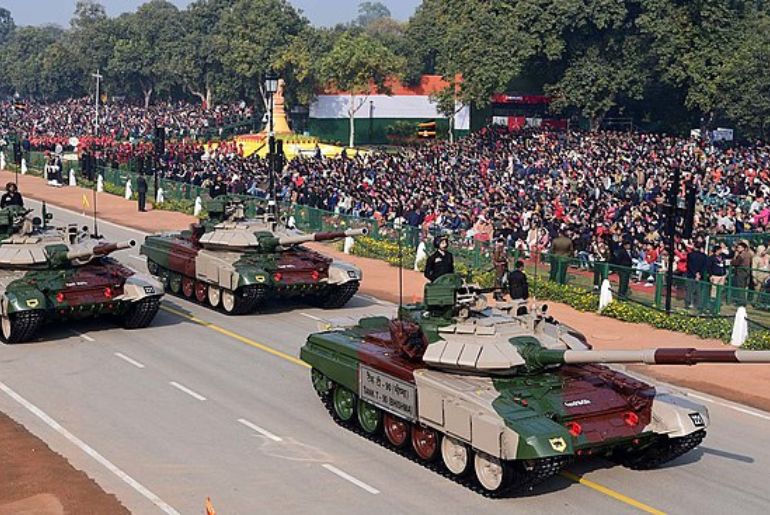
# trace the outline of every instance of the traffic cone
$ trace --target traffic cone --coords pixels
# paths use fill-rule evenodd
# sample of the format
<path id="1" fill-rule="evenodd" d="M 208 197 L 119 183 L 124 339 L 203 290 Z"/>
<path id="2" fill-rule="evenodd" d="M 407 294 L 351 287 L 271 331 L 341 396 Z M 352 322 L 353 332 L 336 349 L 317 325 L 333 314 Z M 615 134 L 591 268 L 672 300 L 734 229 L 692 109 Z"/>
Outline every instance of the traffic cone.
<path id="1" fill-rule="evenodd" d="M 205 505 L 206 513 L 206 515 L 216 515 L 216 512 L 211 501 L 210 497 L 207 497 Z"/>

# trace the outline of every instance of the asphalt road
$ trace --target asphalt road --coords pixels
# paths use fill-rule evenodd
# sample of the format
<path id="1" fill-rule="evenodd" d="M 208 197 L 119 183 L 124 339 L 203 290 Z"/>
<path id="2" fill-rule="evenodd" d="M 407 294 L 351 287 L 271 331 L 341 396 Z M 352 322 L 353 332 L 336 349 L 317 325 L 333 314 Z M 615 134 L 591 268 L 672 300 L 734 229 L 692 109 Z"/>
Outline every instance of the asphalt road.
<path id="1" fill-rule="evenodd" d="M 767 513 L 770 506 L 767 478 L 770 467 L 770 415 L 708 397 L 713 423 L 704 445 L 661 470 L 637 473 L 597 460 L 571 465 L 569 477 L 557 477 L 525 497 L 491 501 L 333 424 L 310 386 L 309 371 L 295 359 L 307 334 L 318 329 L 320 319 L 394 313 L 392 304 L 357 295 L 345 310 L 324 311 L 297 304 L 282 304 L 263 314 L 231 318 L 174 297 L 168 297 L 153 326 L 143 331 L 126 331 L 101 320 L 46 328 L 35 343 L 14 346 L 0 345 L 0 410 L 9 414 L 113 493 L 134 513 L 202 513 L 205 499 L 210 496 L 219 514 L 296 513 L 488 513 L 632 513 L 637 511 L 680 513 Z M 143 234 L 102 222 L 99 229 L 108 239 L 143 239 Z M 137 248 L 117 253 L 117 257 L 136 270 L 146 270 Z M 53 208 L 56 223 L 87 223 L 81 216 Z"/>

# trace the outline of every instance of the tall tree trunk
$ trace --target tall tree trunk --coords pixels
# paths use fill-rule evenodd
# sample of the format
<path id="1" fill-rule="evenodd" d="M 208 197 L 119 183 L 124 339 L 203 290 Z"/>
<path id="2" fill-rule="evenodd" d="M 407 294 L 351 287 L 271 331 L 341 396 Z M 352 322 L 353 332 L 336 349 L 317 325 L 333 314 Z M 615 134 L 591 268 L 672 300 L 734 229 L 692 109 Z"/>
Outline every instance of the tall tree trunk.
<path id="1" fill-rule="evenodd" d="M 349 117 L 349 122 L 350 126 L 349 133 L 349 147 L 353 148 L 355 145 L 355 114 L 357 110 L 355 107 L 355 95 L 351 94 L 350 96 Z"/>
<path id="2" fill-rule="evenodd" d="M 451 114 L 448 120 L 449 124 L 449 143 L 452 144 L 454 143 L 454 127 L 455 119 L 454 121 L 455 115 L 457 113 L 452 113 L 454 114 Z"/>
<path id="3" fill-rule="evenodd" d="M 205 98 L 207 109 L 211 109 L 213 100 L 213 88 L 209 85 L 207 85 L 206 90 L 206 94 Z"/>
<path id="4" fill-rule="evenodd" d="M 146 88 L 148 89 L 143 88 L 144 98 L 144 105 L 145 109 L 148 109 L 150 104 L 151 99 L 153 92 L 153 87 Z"/>

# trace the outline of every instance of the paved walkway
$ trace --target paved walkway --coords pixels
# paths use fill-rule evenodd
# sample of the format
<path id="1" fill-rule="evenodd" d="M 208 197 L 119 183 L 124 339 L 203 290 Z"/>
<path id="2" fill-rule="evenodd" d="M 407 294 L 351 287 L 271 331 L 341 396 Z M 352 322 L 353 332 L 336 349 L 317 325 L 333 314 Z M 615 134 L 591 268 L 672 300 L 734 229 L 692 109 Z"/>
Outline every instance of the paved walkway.
<path id="1" fill-rule="evenodd" d="M 665 381 L 693 388 L 770 411 L 770 365 L 701 365 L 694 367 L 658 366 L 640 366 L 631 368 Z M 565 305 L 550 303 L 550 312 L 559 320 L 582 332 L 597 349 L 633 349 L 653 347 L 680 347 L 727 348 L 722 342 L 669 331 L 658 330 L 646 325 L 627 323 L 590 313 L 581 313 Z M 101 193 L 97 197 L 98 214 L 102 219 L 148 232 L 182 229 L 195 220 L 192 216 L 166 211 L 137 212 L 136 203 L 111 194 Z M 309 246 L 335 258 L 343 259 L 360 267 L 364 275 L 361 292 L 394 302 L 398 302 L 398 269 L 381 261 L 348 255 L 321 244 L 314 243 Z M 48 186 L 40 177 L 22 176 L 19 181 L 22 195 L 80 212 L 83 211 L 83 194 L 91 201 L 92 191 L 74 187 L 55 188 Z M 410 303 L 421 299 L 425 280 L 420 273 L 404 269 L 403 274 L 404 303 Z M 14 180 L 14 174 L 0 171 L 0 184 Z"/>

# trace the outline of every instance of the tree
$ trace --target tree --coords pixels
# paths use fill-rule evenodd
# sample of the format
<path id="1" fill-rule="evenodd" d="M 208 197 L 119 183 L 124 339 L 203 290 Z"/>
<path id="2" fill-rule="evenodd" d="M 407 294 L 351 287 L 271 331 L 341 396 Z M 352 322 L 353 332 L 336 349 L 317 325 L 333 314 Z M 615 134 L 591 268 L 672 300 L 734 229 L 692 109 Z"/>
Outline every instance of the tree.
<path id="1" fill-rule="evenodd" d="M 355 114 L 365 103 L 371 91 L 377 94 L 390 92 L 388 85 L 388 79 L 396 78 L 403 65 L 403 60 L 379 42 L 365 34 L 354 35 L 347 32 L 337 40 L 331 50 L 323 58 L 320 64 L 320 74 L 322 82 L 341 91 L 347 92 L 349 96 L 348 114 L 350 123 L 349 146 L 355 147 Z"/>
<path id="2" fill-rule="evenodd" d="M 33 27 L 29 26 L 16 29 L 3 47 L 3 51 L 0 55 L 0 67 L 3 71 L 3 78 L 12 90 L 20 94 L 41 97 L 50 96 L 43 80 L 43 56 L 47 49 L 62 37 L 63 32 L 60 28 L 51 26 Z"/>
<path id="3" fill-rule="evenodd" d="M 4 8 L 0 7 L 0 46 L 9 38 L 15 28 L 15 24 L 10 11 Z"/>
<path id="4" fill-rule="evenodd" d="M 359 4 L 358 9 L 359 14 L 354 23 L 354 24 L 362 27 L 366 27 L 375 21 L 384 18 L 391 18 L 391 13 L 389 9 L 380 2 L 373 2 L 367 1 Z"/>
<path id="5" fill-rule="evenodd" d="M 215 38 L 217 51 L 221 57 L 225 68 L 233 71 L 241 83 L 237 86 L 246 94 L 253 94 L 262 100 L 263 105 L 267 108 L 268 96 L 264 90 L 262 78 L 266 72 L 276 65 L 292 39 L 301 33 L 308 23 L 286 0 L 239 0 L 222 15 Z"/>
<path id="6" fill-rule="evenodd" d="M 746 134 L 766 140 L 770 134 L 770 75 L 766 72 L 770 59 L 770 40 L 767 36 L 770 32 L 770 16 L 763 15 L 746 21 L 739 32 L 741 35 L 729 49 L 730 57 L 722 71 L 718 89 L 721 108 L 735 123 L 744 128 Z"/>
<path id="7" fill-rule="evenodd" d="M 83 89 L 88 90 L 93 84 L 92 74 L 97 70 L 106 70 L 114 50 L 113 36 L 115 29 L 115 22 L 107 16 L 104 6 L 92 0 L 79 0 L 76 4 L 74 15 L 70 22 L 70 29 L 65 36 L 66 41 L 65 45 L 69 58 L 68 62 L 77 68 L 78 74 L 73 73 L 71 79 L 77 82 Z"/>
<path id="8" fill-rule="evenodd" d="M 178 47 L 183 28 L 179 11 L 174 5 L 164 0 L 153 0 L 140 6 L 136 13 L 125 14 L 118 18 L 116 30 L 118 35 L 115 41 L 113 53 L 108 66 L 109 73 L 123 83 L 123 88 L 128 92 L 137 87 L 143 94 L 145 107 L 149 106 L 153 93 L 157 91 L 170 92 L 175 84 L 173 57 L 179 54 Z"/>
<path id="9" fill-rule="evenodd" d="M 235 0 L 197 0 L 190 5 L 186 11 L 182 13 L 181 21 L 183 28 L 183 35 L 175 47 L 175 52 L 172 59 L 173 72 L 179 79 L 185 90 L 197 97 L 208 106 L 212 105 L 216 86 L 221 84 L 224 74 L 222 61 L 215 47 L 216 42 L 220 35 L 218 31 L 220 27 L 219 23 L 223 14 L 234 7 Z"/>
<path id="10" fill-rule="evenodd" d="M 733 0 L 729 2 L 702 0 L 693 1 L 663 0 L 640 0 L 643 10 L 638 19 L 638 26 L 642 32 L 649 35 L 651 40 L 649 48 L 655 59 L 661 79 L 686 92 L 685 106 L 702 113 L 705 126 L 709 126 L 717 114 L 720 103 L 720 93 L 716 85 L 722 81 L 721 75 L 730 56 L 730 49 L 734 40 L 742 36 L 737 29 L 743 19 L 752 19 L 763 6 L 755 0 Z"/>
<path id="11" fill-rule="evenodd" d="M 448 132 L 449 142 L 454 144 L 455 116 L 465 107 L 458 99 L 458 91 L 460 87 L 460 82 L 455 78 L 449 81 L 449 85 L 431 96 L 431 101 L 435 103 L 438 111 L 448 119 L 449 127 Z"/>

